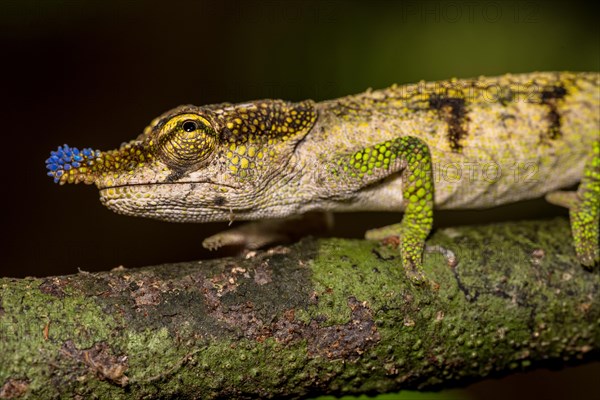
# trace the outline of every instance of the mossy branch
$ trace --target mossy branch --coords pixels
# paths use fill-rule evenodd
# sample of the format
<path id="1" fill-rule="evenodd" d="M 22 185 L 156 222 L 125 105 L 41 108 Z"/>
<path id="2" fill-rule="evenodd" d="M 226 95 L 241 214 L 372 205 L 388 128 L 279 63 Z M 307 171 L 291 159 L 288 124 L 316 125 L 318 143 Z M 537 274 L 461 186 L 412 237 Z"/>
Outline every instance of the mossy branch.
<path id="1" fill-rule="evenodd" d="M 584 359 L 598 359 L 600 344 L 600 273 L 585 271 L 575 260 L 565 219 L 437 230 L 428 243 L 453 250 L 460 262 L 452 268 L 439 253 L 425 254 L 426 275 L 439 284 L 437 289 L 409 284 L 400 268 L 397 253 L 373 243 L 358 240 L 308 239 L 290 247 L 281 247 L 247 257 L 156 266 L 132 270 L 121 269 L 103 273 L 81 273 L 71 276 L 0 280 L 0 398 L 194 398 L 301 397 L 323 393 L 354 394 L 443 387 L 496 374 Z"/>

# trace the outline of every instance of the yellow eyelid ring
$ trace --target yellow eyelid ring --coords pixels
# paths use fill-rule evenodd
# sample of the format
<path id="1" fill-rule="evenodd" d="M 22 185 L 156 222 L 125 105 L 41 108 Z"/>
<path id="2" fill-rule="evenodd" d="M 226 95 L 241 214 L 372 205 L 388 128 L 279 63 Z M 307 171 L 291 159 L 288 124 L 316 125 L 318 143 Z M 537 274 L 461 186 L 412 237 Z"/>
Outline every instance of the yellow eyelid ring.
<path id="1" fill-rule="evenodd" d="M 160 133 L 162 134 L 170 132 L 179 127 L 182 127 L 183 124 L 188 121 L 192 121 L 196 122 L 199 126 L 200 129 L 203 126 L 213 129 L 211 123 L 207 119 L 203 117 L 198 114 L 192 113 L 185 113 L 174 116 L 167 121 L 164 126 L 160 129 Z"/>

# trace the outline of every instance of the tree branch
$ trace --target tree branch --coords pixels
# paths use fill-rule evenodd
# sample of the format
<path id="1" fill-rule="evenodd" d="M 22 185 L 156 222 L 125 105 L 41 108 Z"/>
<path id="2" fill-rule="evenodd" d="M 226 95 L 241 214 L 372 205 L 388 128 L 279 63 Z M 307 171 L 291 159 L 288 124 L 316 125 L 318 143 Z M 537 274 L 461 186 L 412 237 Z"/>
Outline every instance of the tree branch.
<path id="1" fill-rule="evenodd" d="M 200 398 L 299 397 L 321 394 L 354 394 L 443 387 L 492 375 L 585 359 L 598 359 L 600 344 L 600 273 L 585 271 L 575 260 L 566 220 L 549 220 L 438 230 L 428 242 L 454 251 L 459 263 L 452 268 L 439 253 L 425 254 L 426 275 L 439 284 L 439 289 L 409 284 L 400 267 L 397 252 L 363 240 L 307 239 L 295 245 L 253 254 L 245 259 L 232 258 L 56 277 L 0 280 L 0 398 L 53 398 L 60 396 L 79 398 Z"/>

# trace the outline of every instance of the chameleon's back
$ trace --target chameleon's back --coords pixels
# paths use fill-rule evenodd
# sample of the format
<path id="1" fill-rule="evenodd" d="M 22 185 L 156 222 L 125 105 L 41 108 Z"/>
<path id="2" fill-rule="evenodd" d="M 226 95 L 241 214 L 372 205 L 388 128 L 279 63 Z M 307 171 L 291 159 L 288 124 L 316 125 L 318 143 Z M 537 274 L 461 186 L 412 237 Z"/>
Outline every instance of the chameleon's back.
<path id="1" fill-rule="evenodd" d="M 316 154 L 325 145 L 337 152 L 352 152 L 379 142 L 401 136 L 416 136 L 429 146 L 433 159 L 436 205 L 440 208 L 461 208 L 488 207 L 543 195 L 558 188 L 571 185 L 579 181 L 593 142 L 598 141 L 600 125 L 600 90 L 598 73 L 550 73 L 546 72 L 469 80 L 453 80 L 392 87 L 384 90 L 372 91 L 318 104 L 320 125 L 326 129 L 313 129 L 311 142 L 305 147 Z"/>

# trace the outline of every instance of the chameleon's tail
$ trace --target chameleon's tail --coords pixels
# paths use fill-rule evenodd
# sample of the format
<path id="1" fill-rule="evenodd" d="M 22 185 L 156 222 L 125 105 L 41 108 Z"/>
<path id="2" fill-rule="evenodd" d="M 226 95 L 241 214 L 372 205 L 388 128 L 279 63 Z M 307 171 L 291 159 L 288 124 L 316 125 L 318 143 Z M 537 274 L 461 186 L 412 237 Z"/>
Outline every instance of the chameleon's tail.
<path id="1" fill-rule="evenodd" d="M 66 144 L 63 146 L 59 146 L 56 151 L 52 151 L 50 157 L 45 161 L 48 172 L 47 175 L 54 178 L 54 182 L 59 184 L 72 183 L 78 183 L 82 182 L 88 184 L 94 183 L 95 177 L 92 168 L 95 162 L 100 157 L 101 151 L 89 148 L 79 149 L 74 147 L 70 147 Z"/>

